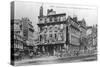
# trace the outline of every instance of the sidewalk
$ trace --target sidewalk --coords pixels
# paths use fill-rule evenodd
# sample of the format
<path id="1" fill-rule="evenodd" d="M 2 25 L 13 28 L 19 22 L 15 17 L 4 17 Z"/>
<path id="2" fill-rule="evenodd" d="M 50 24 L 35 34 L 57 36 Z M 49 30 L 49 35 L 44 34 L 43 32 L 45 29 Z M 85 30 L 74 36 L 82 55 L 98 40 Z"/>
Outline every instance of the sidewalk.
<path id="1" fill-rule="evenodd" d="M 45 56 L 47 57 L 36 58 L 28 59 L 24 59 L 20 61 L 15 61 L 15 64 L 20 64 L 18 63 L 22 64 L 21 63 L 23 64 L 24 63 L 37 61 L 47 61 L 54 60 L 58 59 L 58 58 L 54 56 L 49 56 L 51 57 Z"/>

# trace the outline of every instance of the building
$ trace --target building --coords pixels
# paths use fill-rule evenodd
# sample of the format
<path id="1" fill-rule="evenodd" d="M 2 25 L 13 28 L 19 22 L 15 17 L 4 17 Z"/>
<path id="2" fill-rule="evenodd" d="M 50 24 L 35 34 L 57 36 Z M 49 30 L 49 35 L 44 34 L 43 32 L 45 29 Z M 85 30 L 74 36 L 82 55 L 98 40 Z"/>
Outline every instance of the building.
<path id="1" fill-rule="evenodd" d="M 24 37 L 27 44 L 27 45 L 31 45 L 32 47 L 33 43 L 33 33 L 34 31 L 32 23 L 28 18 L 22 18 L 21 22 L 23 23 L 23 37 Z"/>
<path id="2" fill-rule="evenodd" d="M 15 49 L 22 50 L 24 49 L 24 44 L 25 44 L 23 40 L 23 37 L 17 34 L 14 34 L 14 49 L 17 50 Z"/>
<path id="3" fill-rule="evenodd" d="M 54 12 L 53 9 L 48 9 L 47 12 L 47 16 L 44 16 L 43 13 L 43 8 L 41 5 L 40 11 L 40 15 L 38 17 L 39 23 L 37 24 L 39 28 L 39 35 L 40 33 L 39 37 L 40 45 L 39 43 L 38 47 L 42 53 L 44 52 L 50 55 L 55 55 L 55 54 L 60 52 L 64 49 L 65 50 L 73 51 L 73 52 L 81 50 L 79 49 L 81 44 L 80 45 L 80 40 L 82 37 L 86 37 L 86 24 L 84 18 L 82 21 L 78 21 L 77 17 L 76 16 L 72 18 L 73 17 L 68 16 L 66 19 L 66 13 L 61 13 L 57 14 L 55 10 Z"/>
<path id="4" fill-rule="evenodd" d="M 80 21 L 77 22 L 81 25 L 79 26 L 81 33 L 81 38 L 84 38 L 82 37 L 86 38 L 86 34 L 87 28 L 86 23 L 84 19 L 83 19 Z"/>
<path id="5" fill-rule="evenodd" d="M 97 47 L 97 25 L 93 25 L 92 33 L 93 39 L 93 46 L 96 47 Z"/>
<path id="6" fill-rule="evenodd" d="M 23 36 L 22 24 L 20 19 L 14 19 L 14 23 L 13 24 L 14 28 L 12 28 L 13 30 L 11 31 L 14 31 L 14 48 L 19 49 L 23 49 L 24 42 L 23 39 L 24 39 Z"/>
<path id="7" fill-rule="evenodd" d="M 34 46 L 37 46 L 39 43 L 39 32 L 38 31 L 34 31 L 33 36 L 33 42 Z"/>
<path id="8" fill-rule="evenodd" d="M 25 43 L 23 35 L 22 23 L 20 19 L 12 19 L 11 22 L 11 49 L 12 55 L 10 55 L 14 58 L 11 60 L 16 60 L 17 59 L 18 61 L 20 53 L 21 52 L 25 49 L 24 48 Z"/>
<path id="9" fill-rule="evenodd" d="M 87 48 L 85 47 L 89 46 L 87 44 L 87 34 L 86 36 L 87 28 L 86 23 L 84 19 L 83 19 L 79 21 L 78 20 L 80 32 L 80 50 L 86 50 Z"/>
<path id="10" fill-rule="evenodd" d="M 43 14 L 40 14 L 39 18 L 38 16 L 39 22 L 38 24 L 39 28 L 39 35 L 40 33 L 39 38 L 40 44 L 38 45 L 40 52 L 43 52 L 41 53 L 45 52 L 47 54 L 52 55 L 56 54 L 54 53 L 57 52 L 61 51 L 62 48 L 64 48 L 64 46 L 66 43 L 66 38 L 64 38 L 66 35 L 66 31 L 65 33 L 66 27 L 66 23 L 65 25 L 66 21 L 66 14 L 64 13 L 58 14 L 57 15 L 55 11 L 52 10 L 54 9 L 50 9 L 50 11 L 48 8 L 47 12 L 47 16 L 43 16 Z M 44 7 L 40 8 L 40 13 L 43 13 L 43 8 Z"/>
<path id="11" fill-rule="evenodd" d="M 92 48 L 96 49 L 97 45 L 97 25 L 92 25 L 94 26 L 88 26 L 87 29 L 87 35 L 88 43 L 88 47 L 91 51 Z"/>
<path id="12" fill-rule="evenodd" d="M 21 55 L 22 54 L 27 55 L 28 56 L 30 51 L 32 51 L 34 47 L 33 40 L 33 34 L 34 30 L 32 24 L 32 22 L 27 18 L 23 18 L 21 19 L 17 19 L 11 20 L 11 28 L 12 26 L 11 31 L 11 41 L 12 45 L 10 46 L 12 46 L 11 51 L 12 49 L 12 53 L 13 55 L 11 56 L 15 55 L 15 59 Z"/>
<path id="13" fill-rule="evenodd" d="M 69 40 L 68 39 L 69 45 L 69 50 L 72 51 L 79 51 L 80 41 L 81 32 L 79 27 L 80 25 L 78 22 L 78 21 L 77 17 L 70 18 L 72 17 L 68 16 L 67 20 L 68 24 L 68 36 L 67 36 Z"/>
<path id="14" fill-rule="evenodd" d="M 21 20 L 19 19 L 14 19 L 14 24 L 12 26 L 13 28 L 12 28 L 14 32 L 14 36 L 18 38 L 18 39 L 21 38 L 23 39 L 20 39 L 24 41 L 22 42 L 26 42 L 26 45 L 33 45 L 33 34 L 34 30 L 32 24 L 32 22 L 27 18 L 22 18 Z M 13 26 L 14 26 L 15 27 L 13 27 Z M 14 43 L 15 43 L 15 42 L 14 41 Z M 27 44 L 27 42 L 28 42 L 28 43 Z"/>

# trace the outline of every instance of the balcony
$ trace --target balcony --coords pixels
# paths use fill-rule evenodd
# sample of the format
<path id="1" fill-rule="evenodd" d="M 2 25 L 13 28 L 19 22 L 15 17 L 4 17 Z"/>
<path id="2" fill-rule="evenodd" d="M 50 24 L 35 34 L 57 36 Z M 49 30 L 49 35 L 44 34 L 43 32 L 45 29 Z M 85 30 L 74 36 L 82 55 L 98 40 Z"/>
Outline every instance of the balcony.
<path id="1" fill-rule="evenodd" d="M 67 43 L 64 41 L 59 41 L 61 42 L 57 42 L 47 43 L 41 43 L 37 45 L 42 45 L 40 46 L 45 45 L 59 45 Z"/>
<path id="2" fill-rule="evenodd" d="M 41 26 L 46 26 L 47 24 L 47 26 L 51 25 L 60 24 L 65 24 L 66 23 L 66 19 L 65 21 L 59 21 L 46 23 L 39 23 L 36 25 Z"/>
<path id="3" fill-rule="evenodd" d="M 50 17 L 53 16 L 51 17 L 58 16 L 65 16 L 67 14 L 65 13 L 62 13 L 58 14 L 48 15 L 48 17 Z"/>

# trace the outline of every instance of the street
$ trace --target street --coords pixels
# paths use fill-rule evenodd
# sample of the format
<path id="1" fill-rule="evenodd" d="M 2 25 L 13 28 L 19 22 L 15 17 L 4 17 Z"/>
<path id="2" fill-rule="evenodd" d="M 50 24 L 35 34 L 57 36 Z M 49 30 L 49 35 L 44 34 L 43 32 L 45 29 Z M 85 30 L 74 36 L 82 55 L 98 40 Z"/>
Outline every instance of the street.
<path id="1" fill-rule="evenodd" d="M 56 63 L 64 63 L 75 62 L 84 61 L 88 61 L 97 60 L 97 54 L 93 55 L 84 56 L 70 57 L 66 57 L 68 58 L 64 57 L 60 58 L 52 56 L 48 57 L 38 58 L 30 59 L 19 61 L 15 61 L 15 65 L 17 66 L 22 65 L 28 65 L 32 64 L 33 65 L 45 64 L 49 64 L 53 63 L 51 64 Z"/>

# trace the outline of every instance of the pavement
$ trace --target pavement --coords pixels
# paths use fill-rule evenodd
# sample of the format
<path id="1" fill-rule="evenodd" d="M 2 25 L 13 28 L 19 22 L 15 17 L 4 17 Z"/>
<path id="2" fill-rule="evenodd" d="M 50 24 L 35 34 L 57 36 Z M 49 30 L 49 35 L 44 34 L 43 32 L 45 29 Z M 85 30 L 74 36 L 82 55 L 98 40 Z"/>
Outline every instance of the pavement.
<path id="1" fill-rule="evenodd" d="M 94 55 L 81 56 L 71 57 L 61 57 L 51 56 L 47 57 L 49 56 L 38 58 L 28 59 L 24 59 L 20 61 L 15 61 L 15 66 L 28 65 L 32 64 L 33 65 L 47 64 L 49 64 L 54 63 L 52 64 L 56 63 L 60 63 L 64 62 L 62 63 L 67 62 L 72 62 L 85 61 L 89 61 L 96 60 L 97 59 L 97 55 L 96 54 Z"/>

